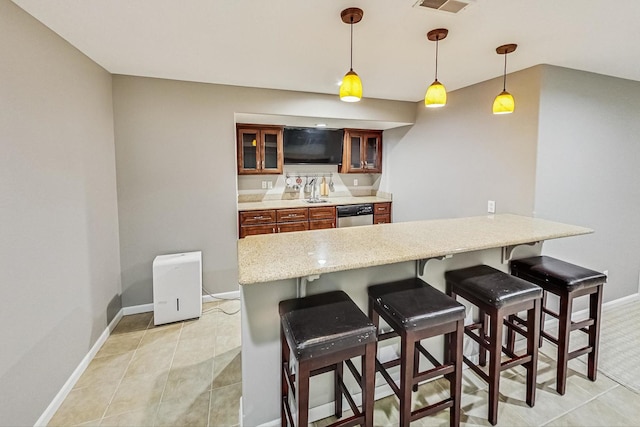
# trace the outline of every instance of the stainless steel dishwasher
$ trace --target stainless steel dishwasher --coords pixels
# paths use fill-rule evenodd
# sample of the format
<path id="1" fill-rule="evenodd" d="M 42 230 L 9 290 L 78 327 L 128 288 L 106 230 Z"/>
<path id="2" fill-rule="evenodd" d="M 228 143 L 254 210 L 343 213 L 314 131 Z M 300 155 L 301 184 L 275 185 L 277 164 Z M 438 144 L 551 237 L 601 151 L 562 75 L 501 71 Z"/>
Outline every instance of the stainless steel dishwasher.
<path id="1" fill-rule="evenodd" d="M 368 225 L 373 225 L 373 204 L 356 204 L 354 205 L 349 205 L 337 206 L 338 228 Z"/>

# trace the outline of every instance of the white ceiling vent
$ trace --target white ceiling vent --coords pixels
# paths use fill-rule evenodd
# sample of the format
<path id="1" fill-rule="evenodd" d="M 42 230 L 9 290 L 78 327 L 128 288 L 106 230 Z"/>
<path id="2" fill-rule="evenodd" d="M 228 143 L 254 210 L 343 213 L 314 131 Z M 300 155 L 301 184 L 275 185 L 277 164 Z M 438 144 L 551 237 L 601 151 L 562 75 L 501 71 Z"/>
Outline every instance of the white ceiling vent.
<path id="1" fill-rule="evenodd" d="M 419 0 L 414 6 L 419 6 L 431 9 L 452 13 L 457 13 L 461 11 L 466 8 L 470 4 L 475 0 Z"/>

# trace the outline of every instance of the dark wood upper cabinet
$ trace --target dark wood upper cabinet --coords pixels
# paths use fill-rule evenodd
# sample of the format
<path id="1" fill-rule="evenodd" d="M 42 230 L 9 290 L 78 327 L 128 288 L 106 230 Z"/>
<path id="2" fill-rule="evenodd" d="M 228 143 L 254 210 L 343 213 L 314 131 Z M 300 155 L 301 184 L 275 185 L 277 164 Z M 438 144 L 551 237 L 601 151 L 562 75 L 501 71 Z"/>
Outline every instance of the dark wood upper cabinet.
<path id="1" fill-rule="evenodd" d="M 339 173 L 382 173 L 382 131 L 363 130 L 351 129 L 345 129 L 343 149 L 343 162 Z"/>
<path id="2" fill-rule="evenodd" d="M 283 128 L 280 126 L 272 126 L 237 124 L 237 152 L 238 174 L 278 174 L 282 173 L 283 167 Z"/>

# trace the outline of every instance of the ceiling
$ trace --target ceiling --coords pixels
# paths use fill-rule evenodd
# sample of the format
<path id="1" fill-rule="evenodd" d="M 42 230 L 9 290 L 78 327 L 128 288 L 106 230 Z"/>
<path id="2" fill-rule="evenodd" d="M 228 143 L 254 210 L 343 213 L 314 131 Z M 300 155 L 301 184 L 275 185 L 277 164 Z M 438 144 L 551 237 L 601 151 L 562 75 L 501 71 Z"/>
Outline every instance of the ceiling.
<path id="1" fill-rule="evenodd" d="M 507 58 L 509 73 L 544 63 L 640 81 L 640 0 L 601 1 L 586 0 L 472 0 L 467 8 L 456 14 L 415 7 L 416 0 L 324 0 L 315 2 L 298 0 L 12 0 L 111 73 L 243 86 L 337 94 L 339 81 L 349 68 L 349 27 L 340 20 L 341 9 L 358 6 L 364 10 L 364 19 L 354 26 L 353 68 L 362 77 L 364 97 L 410 101 L 422 100 L 426 89 L 433 80 L 435 44 L 425 37 L 429 30 L 442 27 L 449 29 L 449 36 L 440 42 L 438 79 L 451 91 L 499 76 L 503 69 L 503 57 L 496 54 L 495 47 L 508 43 L 518 43 L 518 49 Z"/>

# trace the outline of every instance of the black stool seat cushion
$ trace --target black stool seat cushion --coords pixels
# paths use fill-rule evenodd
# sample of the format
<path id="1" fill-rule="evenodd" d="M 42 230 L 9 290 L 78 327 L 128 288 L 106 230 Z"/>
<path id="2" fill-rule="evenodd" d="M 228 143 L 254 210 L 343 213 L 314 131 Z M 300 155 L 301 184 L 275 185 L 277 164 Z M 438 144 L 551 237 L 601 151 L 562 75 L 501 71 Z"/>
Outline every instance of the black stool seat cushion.
<path id="1" fill-rule="evenodd" d="M 605 274 L 585 268 L 548 256 L 539 256 L 511 261 L 511 268 L 512 274 L 537 284 L 544 288 L 551 286 L 566 288 L 571 291 L 603 284 L 607 278 Z"/>
<path id="2" fill-rule="evenodd" d="M 335 291 L 302 298 L 286 300 L 279 303 L 279 310 L 284 334 L 291 349 L 299 361 L 335 352 L 376 341 L 376 328 L 370 320 L 350 298 L 347 294 L 341 291 Z"/>
<path id="3" fill-rule="evenodd" d="M 369 296 L 373 298 L 375 306 L 379 311 L 383 311 L 401 327 L 407 330 L 423 329 L 464 319 L 465 313 L 464 306 L 445 294 L 439 291 L 420 279 L 416 278 L 410 279 L 371 286 L 368 290 Z"/>
<path id="4" fill-rule="evenodd" d="M 538 286 L 488 266 L 484 265 L 480 265 L 467 268 L 445 272 L 445 280 L 453 286 L 453 292 L 456 293 L 456 289 L 462 289 L 468 294 L 487 304 L 498 308 L 542 297 L 542 289 Z"/>

